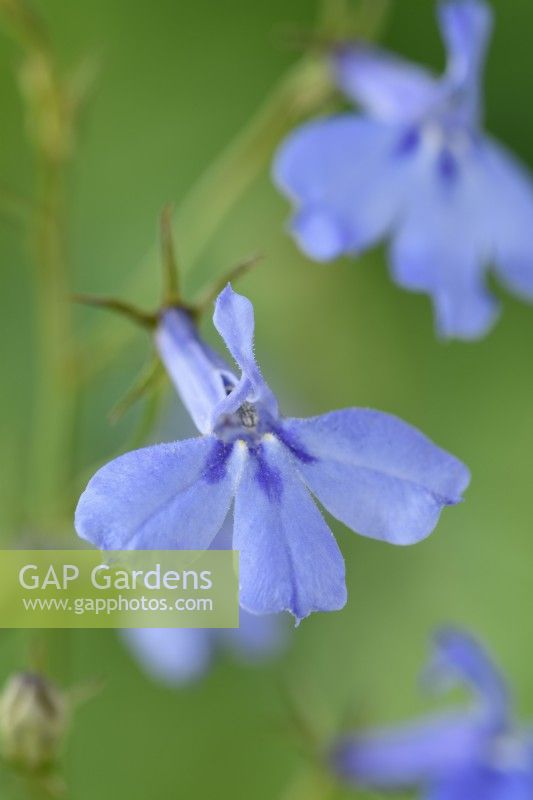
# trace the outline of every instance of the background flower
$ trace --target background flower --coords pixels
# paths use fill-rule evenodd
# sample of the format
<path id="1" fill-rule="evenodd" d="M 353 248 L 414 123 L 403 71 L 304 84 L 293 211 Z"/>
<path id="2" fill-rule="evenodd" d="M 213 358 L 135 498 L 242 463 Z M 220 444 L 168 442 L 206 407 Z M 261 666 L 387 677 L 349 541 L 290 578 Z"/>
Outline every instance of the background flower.
<path id="1" fill-rule="evenodd" d="M 393 728 L 345 736 L 332 748 L 332 767 L 342 778 L 358 785 L 399 790 L 418 786 L 424 798 L 447 800 L 467 800 L 477 797 L 487 800 L 527 800 L 533 793 L 533 736 L 530 729 L 522 728 L 515 722 L 506 686 L 491 659 L 478 642 L 462 631 L 442 630 L 435 639 L 433 657 L 424 679 L 431 684 L 444 680 L 466 684 L 477 695 L 477 703 L 471 709 L 459 710 Z"/>
<path id="2" fill-rule="evenodd" d="M 274 164 L 275 180 L 297 207 L 290 229 L 305 253 L 317 260 L 327 261 L 343 254 L 356 254 L 386 237 L 391 239 L 390 258 L 393 279 L 404 288 L 429 294 L 433 301 L 438 332 L 444 337 L 474 339 L 484 335 L 495 321 L 499 306 L 487 289 L 486 274 L 490 265 L 503 285 L 526 300 L 533 300 L 533 185 L 527 172 L 501 146 L 483 134 L 481 77 L 492 21 L 491 8 L 485 0 L 442 0 L 439 6 L 439 19 L 448 54 L 447 70 L 442 78 L 378 49 L 362 44 L 340 47 L 332 56 L 332 69 L 339 88 L 362 108 L 361 115 L 347 114 L 312 122 L 295 131 L 281 147 Z"/>
<path id="3" fill-rule="evenodd" d="M 180 686 L 201 678 L 212 664 L 218 650 L 226 651 L 240 663 L 247 664 L 259 663 L 275 656 L 280 650 L 286 638 L 283 621 L 279 615 L 256 616 L 241 610 L 239 628 L 232 629 L 156 628 L 126 629 L 122 631 L 122 638 L 142 667 L 153 679 L 171 686 Z"/>

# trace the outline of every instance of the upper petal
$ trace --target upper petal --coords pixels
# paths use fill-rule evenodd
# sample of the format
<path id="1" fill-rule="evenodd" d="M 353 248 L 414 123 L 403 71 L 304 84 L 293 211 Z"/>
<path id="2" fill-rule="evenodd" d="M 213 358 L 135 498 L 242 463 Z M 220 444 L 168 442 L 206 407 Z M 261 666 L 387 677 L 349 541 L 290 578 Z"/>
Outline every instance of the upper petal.
<path id="1" fill-rule="evenodd" d="M 234 533 L 234 548 L 240 552 L 240 603 L 247 610 L 258 615 L 288 610 L 299 620 L 316 611 L 330 611 L 342 608 L 346 601 L 346 593 L 343 558 L 331 533 L 322 516 L 301 481 L 285 448 L 271 435 L 267 435 L 255 456 L 249 459 L 236 495 Z"/>
<path id="2" fill-rule="evenodd" d="M 158 322 L 155 338 L 160 357 L 187 410 L 196 426 L 201 433 L 211 432 L 212 414 L 213 410 L 227 395 L 226 387 L 228 378 L 233 378 L 228 366 L 222 360 L 200 337 L 196 326 L 188 313 L 181 309 L 168 309 L 163 312 Z"/>
<path id="3" fill-rule="evenodd" d="M 458 629 L 447 628 L 439 631 L 435 636 L 431 660 L 424 673 L 425 681 L 433 685 L 446 685 L 459 681 L 465 683 L 474 690 L 482 702 L 487 718 L 496 729 L 503 729 L 509 721 L 511 705 L 508 689 L 504 678 L 487 651 L 472 635 Z"/>
<path id="4" fill-rule="evenodd" d="M 340 48 L 332 56 L 333 67 L 337 83 L 343 92 L 373 115 L 385 121 L 411 124 L 419 120 L 439 101 L 442 91 L 440 81 L 427 70 L 377 48 L 365 45 L 354 45 Z"/>
<path id="5" fill-rule="evenodd" d="M 310 488 L 329 512 L 360 534 L 398 544 L 410 544 L 424 538 L 434 529 L 443 506 L 458 502 L 469 481 L 469 472 L 461 462 L 435 445 L 415 428 L 388 414 L 365 409 L 348 409 L 309 419 L 291 419 L 284 422 L 288 445 L 306 453 L 308 457 L 297 460 L 298 468 Z"/>
<path id="6" fill-rule="evenodd" d="M 262 376 L 254 355 L 254 312 L 252 303 L 245 297 L 233 291 L 229 283 L 217 298 L 213 319 L 216 328 L 224 340 L 225 344 L 242 371 L 241 387 L 237 387 L 234 391 L 239 393 L 239 388 L 245 387 L 245 392 L 252 391 L 252 400 L 259 401 L 266 406 L 272 415 L 277 415 L 277 401 Z M 226 404 L 222 403 L 218 408 L 217 413 L 229 413 L 235 410 L 233 399 L 230 394 Z"/>
<path id="7" fill-rule="evenodd" d="M 492 29 L 493 16 L 489 5 L 483 0 L 441 0 L 439 7 L 439 17 L 442 33 L 448 50 L 449 62 L 448 68 L 450 74 L 459 85 L 472 80 L 476 80 L 483 65 Z"/>
<path id="8" fill-rule="evenodd" d="M 482 756 L 487 744 L 486 733 L 476 717 L 463 714 L 451 714 L 423 720 L 402 726 L 343 737 L 333 747 L 331 759 L 335 773 L 350 783 L 380 789 L 412 787 L 437 780 L 441 777 L 470 765 Z M 481 800 L 481 795 L 472 795 L 469 800 L 477 796 Z"/>
<path id="9" fill-rule="evenodd" d="M 330 260 L 344 253 L 352 253 L 369 246 L 379 240 L 391 227 L 401 207 L 408 180 L 410 159 L 405 157 L 403 145 L 406 140 L 406 129 L 387 125 L 350 114 L 310 123 L 302 126 L 289 136 L 281 146 L 274 161 L 273 172 L 276 183 L 294 202 L 297 212 L 291 224 L 291 229 L 300 247 L 312 258 L 322 261 Z"/>
<path id="10" fill-rule="evenodd" d="M 75 524 L 78 534 L 102 549 L 205 549 L 223 525 L 242 469 L 243 449 L 239 446 L 225 445 L 212 436 L 145 448 L 125 454 L 105 465 L 94 475 L 80 499 L 76 511 Z"/>
<path id="11" fill-rule="evenodd" d="M 212 631 L 205 629 L 155 628 L 142 628 L 138 629 L 125 629 L 121 631 L 122 638 L 145 672 L 155 680 L 171 686 L 179 686 L 202 676 L 210 664 L 213 649 Z"/>

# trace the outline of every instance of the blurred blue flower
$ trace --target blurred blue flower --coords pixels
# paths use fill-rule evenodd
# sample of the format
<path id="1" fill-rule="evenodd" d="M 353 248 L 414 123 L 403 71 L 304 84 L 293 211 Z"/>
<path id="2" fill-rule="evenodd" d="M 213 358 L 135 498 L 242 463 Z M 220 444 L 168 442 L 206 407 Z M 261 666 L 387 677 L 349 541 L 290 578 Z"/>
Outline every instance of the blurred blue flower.
<path id="1" fill-rule="evenodd" d="M 327 261 L 340 255 L 357 253 L 390 236 L 392 277 L 401 287 L 431 295 L 440 336 L 473 339 L 484 336 L 496 319 L 500 306 L 486 288 L 486 274 L 491 264 L 499 280 L 514 294 L 533 301 L 533 186 L 526 170 L 501 146 L 483 134 L 480 82 L 492 21 L 491 11 L 483 0 L 444 0 L 439 7 L 439 19 L 448 52 L 448 67 L 442 78 L 375 48 L 359 44 L 338 48 L 332 57 L 333 72 L 340 88 L 363 108 L 363 115 L 349 113 L 308 123 L 292 134 L 280 149 L 274 164 L 275 181 L 297 206 L 291 229 L 301 248 L 315 260 Z"/>
<path id="2" fill-rule="evenodd" d="M 277 656 L 287 643 L 289 631 L 281 614 L 254 615 L 240 608 L 239 617 L 239 627 L 234 629 L 202 629 L 158 628 L 122 629 L 121 635 L 126 644 L 145 672 L 155 680 L 169 686 L 179 686 L 204 677 L 220 649 L 228 652 L 239 662 L 245 664 L 256 664 Z M 215 538 L 210 549 L 219 550 L 231 550 L 232 532 L 230 521 L 226 520 L 221 531 Z"/>
<path id="3" fill-rule="evenodd" d="M 533 730 L 520 727 L 513 717 L 511 702 L 505 682 L 487 653 L 476 640 L 460 630 L 442 630 L 436 637 L 433 657 L 423 677 L 430 686 L 463 683 L 475 694 L 476 702 L 468 709 L 460 709 L 394 728 L 344 736 L 333 748 L 331 760 L 335 773 L 349 783 L 379 790 L 402 789 L 420 787 L 424 800 L 530 800 L 533 796 Z"/>
<path id="4" fill-rule="evenodd" d="M 120 633 L 128 647 L 146 673 L 156 681 L 172 686 L 178 686 L 200 678 L 206 673 L 219 649 L 226 649 L 240 662 L 250 664 L 259 662 L 274 656 L 279 652 L 285 641 L 286 633 L 278 615 L 253 615 L 241 609 L 239 629 L 195 629 L 155 628 L 125 629 Z"/>
<path id="5" fill-rule="evenodd" d="M 410 544 L 425 538 L 433 529 L 444 506 L 458 503 L 469 480 L 469 472 L 460 461 L 443 451 L 415 429 L 391 415 L 364 409 L 348 409 L 309 419 L 282 419 L 275 396 L 263 379 L 253 353 L 254 314 L 251 302 L 227 286 L 217 299 L 213 321 L 242 373 L 239 378 L 201 338 L 188 313 L 181 308 L 163 311 L 155 336 L 160 355 L 202 437 L 149 447 L 123 455 L 100 469 L 90 482 L 78 504 L 75 523 L 78 534 L 103 549 L 207 549 L 221 529 L 234 499 L 233 547 L 240 552 L 240 602 L 243 609 L 260 615 L 288 610 L 299 620 L 316 611 L 337 610 L 345 605 L 346 593 L 343 557 L 326 522 L 309 494 L 309 489 L 332 515 L 363 535 L 397 544 Z"/>

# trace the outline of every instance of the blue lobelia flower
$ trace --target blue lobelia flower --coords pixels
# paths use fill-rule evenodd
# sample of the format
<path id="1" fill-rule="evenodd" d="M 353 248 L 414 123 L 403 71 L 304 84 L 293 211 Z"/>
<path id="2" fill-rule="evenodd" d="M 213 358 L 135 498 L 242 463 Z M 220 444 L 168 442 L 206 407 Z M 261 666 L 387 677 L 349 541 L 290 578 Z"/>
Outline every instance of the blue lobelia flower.
<path id="1" fill-rule="evenodd" d="M 343 737 L 333 748 L 331 760 L 335 774 L 355 785 L 382 790 L 420 787 L 423 800 L 530 800 L 533 796 L 533 729 L 522 729 L 513 718 L 511 703 L 505 682 L 486 652 L 477 641 L 461 631 L 450 629 L 439 632 L 436 638 L 433 657 L 424 677 L 431 686 L 461 682 L 472 690 L 477 700 L 470 709 L 458 710 L 394 728 Z"/>
<path id="2" fill-rule="evenodd" d="M 241 609 L 239 629 L 199 629 L 153 628 L 125 629 L 120 633 L 126 644 L 147 674 L 155 680 L 170 686 L 179 686 L 201 678 L 210 667 L 218 649 L 226 649 L 241 663 L 256 663 L 276 655 L 283 646 L 285 639 L 285 633 L 277 615 L 253 615 Z"/>
<path id="3" fill-rule="evenodd" d="M 240 377 L 201 339 L 189 314 L 183 309 L 166 309 L 160 316 L 156 332 L 158 352 L 201 435 L 197 438 L 153 446 L 123 455 L 97 471 L 79 501 L 75 522 L 78 534 L 103 549 L 207 549 L 221 529 L 234 499 L 233 547 L 240 552 L 240 605 L 256 615 L 289 610 L 299 621 L 314 611 L 337 610 L 346 604 L 344 562 L 338 546 L 308 490 L 313 493 L 330 513 L 362 535 L 404 546 L 419 541 L 431 533 L 444 506 L 458 503 L 469 481 L 469 472 L 460 461 L 443 451 L 415 429 L 391 415 L 364 409 L 348 409 L 309 419 L 285 419 L 279 414 L 277 400 L 261 375 L 253 353 L 254 314 L 251 302 L 227 286 L 217 299 L 213 321 L 241 371 Z"/>
<path id="4" fill-rule="evenodd" d="M 363 114 L 347 113 L 306 124 L 291 135 L 281 148 L 274 163 L 274 180 L 297 206 L 291 229 L 301 248 L 314 259 L 325 262 L 340 255 L 357 253 L 390 236 L 392 277 L 401 287 L 431 295 L 440 336 L 474 339 L 485 334 L 498 316 L 498 304 L 485 285 L 489 264 L 505 287 L 526 300 L 533 300 L 533 186 L 527 172 L 510 154 L 482 132 L 481 74 L 492 23 L 491 11 L 483 0 L 444 0 L 439 7 L 440 23 L 448 51 L 448 67 L 442 79 L 371 46 L 359 45 L 339 47 L 332 56 L 333 73 L 340 88 L 363 108 Z"/>
<path id="5" fill-rule="evenodd" d="M 288 641 L 288 630 L 280 615 L 254 615 L 240 608 L 239 617 L 239 627 L 234 629 L 207 629 L 153 628 L 123 629 L 120 634 L 127 646 L 147 675 L 165 685 L 178 687 L 202 678 L 208 670 L 219 651 L 226 651 L 237 661 L 244 664 L 256 664 L 272 658 L 279 654 Z M 212 544 L 210 549 L 221 550 L 231 549 L 232 532 L 229 518 Z"/>

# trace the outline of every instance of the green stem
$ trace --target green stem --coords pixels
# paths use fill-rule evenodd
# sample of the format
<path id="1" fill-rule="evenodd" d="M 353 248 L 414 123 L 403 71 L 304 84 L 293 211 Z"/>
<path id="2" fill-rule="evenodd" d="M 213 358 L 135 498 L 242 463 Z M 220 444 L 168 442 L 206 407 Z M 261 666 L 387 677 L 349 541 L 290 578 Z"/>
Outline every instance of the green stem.
<path id="1" fill-rule="evenodd" d="M 39 171 L 38 206 L 45 208 L 45 214 L 37 212 L 34 221 L 33 239 L 37 266 L 38 343 L 36 361 L 38 374 L 35 395 L 32 446 L 32 462 L 30 466 L 32 511 L 39 514 L 41 523 L 54 522 L 64 506 L 70 457 L 73 420 L 73 383 L 69 375 L 69 360 L 72 336 L 68 275 L 65 252 L 64 229 L 64 174 L 60 164 L 53 164 L 43 158 Z"/>
<path id="2" fill-rule="evenodd" d="M 36 165 L 36 187 L 31 236 L 34 253 L 37 314 L 36 368 L 37 374 L 34 396 L 32 441 L 28 478 L 29 493 L 28 508 L 29 516 L 43 528 L 55 526 L 65 505 L 65 494 L 72 447 L 74 392 L 70 374 L 73 364 L 71 357 L 72 333 L 65 235 L 65 191 L 66 169 L 71 153 L 71 117 L 67 84 L 59 76 L 54 56 L 45 28 L 25 0 L 0 0 L 0 8 L 25 52 L 25 60 L 20 71 L 20 84 L 26 106 L 28 127 Z"/>
<path id="3" fill-rule="evenodd" d="M 173 219 L 173 231 L 182 252 L 184 262 L 190 269 L 196 264 L 227 218 L 258 177 L 270 165 L 275 148 L 296 123 L 315 111 L 322 109 L 334 93 L 326 57 L 308 54 L 303 57 L 283 76 L 245 127 L 202 174 L 178 207 Z M 337 33 L 341 39 L 344 25 L 344 38 L 375 38 L 390 8 L 391 0 L 361 0 L 351 20 L 348 19 L 348 5 L 346 0 L 321 0 L 317 29 L 324 28 L 326 33 Z M 79 375 L 82 380 L 86 380 L 113 361 L 122 350 L 131 342 L 132 332 L 125 329 L 118 330 L 105 321 L 91 338 L 82 356 L 85 367 Z M 129 295 L 141 297 L 150 291 L 159 257 L 158 249 L 153 247 L 142 262 L 126 290 Z"/>
<path id="4" fill-rule="evenodd" d="M 296 122 L 311 111 L 320 108 L 332 91 L 325 60 L 306 56 L 280 81 L 247 125 L 201 176 L 178 207 L 173 219 L 173 230 L 183 255 L 183 261 L 191 268 L 199 259 L 230 213 L 261 173 L 270 163 L 275 147 Z M 85 379 L 96 369 L 104 368 L 131 340 L 131 332 L 124 329 L 118 331 L 105 322 L 98 327 L 86 350 L 93 356 L 98 353 L 99 357 L 84 374 Z M 133 296 L 142 296 L 149 292 L 159 261 L 159 252 L 154 246 L 143 261 L 126 291 Z"/>

